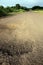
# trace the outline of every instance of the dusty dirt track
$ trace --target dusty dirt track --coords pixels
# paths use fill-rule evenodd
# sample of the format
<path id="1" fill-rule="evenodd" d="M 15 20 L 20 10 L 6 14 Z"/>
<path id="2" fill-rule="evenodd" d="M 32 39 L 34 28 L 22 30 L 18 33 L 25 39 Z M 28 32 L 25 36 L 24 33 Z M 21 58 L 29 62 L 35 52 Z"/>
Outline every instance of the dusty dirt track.
<path id="1" fill-rule="evenodd" d="M 33 64 L 33 65 L 43 65 L 43 14 L 42 13 L 25 12 L 26 13 L 18 14 L 19 15 L 11 16 L 11 17 L 2 18 L 0 19 L 0 40 L 1 42 L 0 42 L 0 45 L 2 43 L 3 44 L 5 42 L 5 45 L 7 42 L 8 44 L 10 43 L 13 44 L 13 41 L 16 42 L 17 45 L 24 44 L 26 43 L 26 46 L 24 45 L 25 47 L 24 47 L 25 48 L 27 45 L 28 47 L 25 49 L 26 52 L 23 52 L 27 54 L 23 54 L 20 56 L 20 59 L 22 59 L 20 62 L 22 63 L 20 65 L 32 65 Z M 29 48 L 28 50 L 29 50 L 28 53 L 26 53 L 27 52 L 27 48 Z M 12 64 L 12 65 L 16 65 L 16 64 Z M 31 47 L 33 48 L 31 49 Z M 24 63 L 23 60 L 24 60 Z M 17 63 L 19 65 L 18 63 Z M 30 46 L 29 45 L 30 45 Z M 1 48 L 1 47 L 0 47 Z M 18 47 L 17 48 L 18 48 Z M 20 49 L 20 48 L 19 49 Z M 30 50 L 29 50 L 30 49 Z"/>

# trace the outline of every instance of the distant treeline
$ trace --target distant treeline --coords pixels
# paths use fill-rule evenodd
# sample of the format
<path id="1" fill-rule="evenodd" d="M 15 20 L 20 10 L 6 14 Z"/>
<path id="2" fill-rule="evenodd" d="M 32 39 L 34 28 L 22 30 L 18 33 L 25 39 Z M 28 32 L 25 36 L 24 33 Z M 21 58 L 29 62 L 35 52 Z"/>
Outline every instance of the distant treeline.
<path id="1" fill-rule="evenodd" d="M 30 9 L 34 10 L 43 10 L 43 7 L 37 6 L 35 6 Z"/>
<path id="2" fill-rule="evenodd" d="M 8 13 L 13 12 L 17 12 L 24 11 L 22 12 L 26 11 L 35 10 L 43 10 L 43 7 L 37 6 L 35 6 L 31 8 L 24 7 L 19 5 L 20 4 L 16 4 L 16 6 L 8 7 L 6 7 L 0 6 L 0 17 L 3 16 L 7 16 L 8 14 Z"/>

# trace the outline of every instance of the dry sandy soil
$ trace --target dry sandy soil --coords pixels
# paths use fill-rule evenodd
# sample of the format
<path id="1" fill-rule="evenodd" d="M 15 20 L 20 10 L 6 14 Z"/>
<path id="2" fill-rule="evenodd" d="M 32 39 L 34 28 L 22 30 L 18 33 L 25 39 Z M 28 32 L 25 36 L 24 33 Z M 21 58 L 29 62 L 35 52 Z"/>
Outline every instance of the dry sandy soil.
<path id="1" fill-rule="evenodd" d="M 0 18 L 0 58 L 1 56 L 0 60 L 0 64 L 3 65 L 43 65 L 43 14 L 41 13 L 27 12 L 24 13 L 15 15 L 15 16 L 8 17 L 4 18 Z M 6 59 L 6 64 L 4 59 L 4 61 L 2 60 L 6 57 L 6 55 L 9 57 L 11 57 L 7 59 L 9 60 L 7 61 Z M 10 45 L 10 48 L 9 53 L 8 51 L 7 53 L 8 49 Z M 1 59 L 3 55 L 4 58 L 2 59 Z M 7 51 L 3 51 L 6 50 L 7 50 Z M 14 49 L 13 47 L 14 45 Z M 13 62 L 12 60 L 13 58 Z M 11 58 L 11 61 L 10 59 Z"/>

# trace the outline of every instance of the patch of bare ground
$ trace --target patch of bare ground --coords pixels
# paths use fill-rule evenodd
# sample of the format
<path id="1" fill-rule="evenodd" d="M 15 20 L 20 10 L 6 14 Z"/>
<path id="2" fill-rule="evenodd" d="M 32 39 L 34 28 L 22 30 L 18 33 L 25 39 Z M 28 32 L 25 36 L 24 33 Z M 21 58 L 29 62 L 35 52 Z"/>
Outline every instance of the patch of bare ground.
<path id="1" fill-rule="evenodd" d="M 43 65 L 43 15 L 40 13 L 36 13 L 30 12 L 32 13 L 28 12 L 24 12 L 26 13 L 18 14 L 18 15 L 6 18 L 0 19 L 0 65 Z"/>

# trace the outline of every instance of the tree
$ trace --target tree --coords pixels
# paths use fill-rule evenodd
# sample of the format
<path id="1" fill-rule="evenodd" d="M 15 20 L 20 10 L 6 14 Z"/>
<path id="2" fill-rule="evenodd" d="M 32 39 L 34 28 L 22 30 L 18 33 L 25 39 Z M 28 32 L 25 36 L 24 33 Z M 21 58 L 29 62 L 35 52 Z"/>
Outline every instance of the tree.
<path id="1" fill-rule="evenodd" d="M 18 4 L 16 4 L 16 9 L 20 9 L 21 6 Z"/>
<path id="2" fill-rule="evenodd" d="M 34 10 L 38 10 L 42 7 L 38 6 L 35 6 L 31 9 Z"/>

